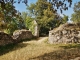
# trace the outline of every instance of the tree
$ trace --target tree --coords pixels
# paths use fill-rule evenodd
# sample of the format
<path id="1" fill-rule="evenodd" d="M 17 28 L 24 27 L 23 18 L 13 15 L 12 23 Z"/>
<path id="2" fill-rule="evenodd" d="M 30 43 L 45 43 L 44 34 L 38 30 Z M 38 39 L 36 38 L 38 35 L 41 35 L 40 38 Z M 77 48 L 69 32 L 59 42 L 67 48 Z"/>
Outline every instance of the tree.
<path id="1" fill-rule="evenodd" d="M 60 10 L 62 14 L 62 10 L 68 10 L 67 3 L 64 2 L 68 2 L 69 3 L 69 7 L 71 7 L 72 1 L 73 0 L 45 0 L 48 1 L 53 5 L 53 9 L 54 7 L 58 8 L 54 10 L 57 11 L 55 10 L 60 9 Z M 20 3 L 21 2 L 26 4 L 27 6 L 27 1 L 29 0 L 21 0 L 15 1 L 17 0 L 0 0 L 1 6 L 1 7 L 3 10 L 6 9 L 5 6 L 6 3 L 10 2 L 12 5 L 17 2 Z"/>
<path id="2" fill-rule="evenodd" d="M 64 15 L 63 19 L 62 17 L 62 22 L 63 24 L 67 22 L 68 20 L 68 16 Z"/>
<path id="3" fill-rule="evenodd" d="M 57 20 L 58 19 L 58 15 L 57 12 L 55 12 L 54 8 L 53 10 L 53 5 L 47 1 L 45 0 L 39 0 L 35 3 L 37 4 L 30 4 L 32 5 L 28 6 L 27 10 L 28 9 L 30 13 L 30 15 L 31 13 L 33 18 L 33 15 L 38 24 L 40 28 L 40 35 L 44 34 L 48 34 L 49 30 L 56 26 L 59 26 L 59 22 L 61 21 Z M 36 7 L 35 8 L 35 6 L 36 6 Z M 54 20 L 55 20 L 55 21 L 54 22 Z M 57 23 L 54 23 L 55 22 Z"/>
<path id="4" fill-rule="evenodd" d="M 53 20 L 53 18 L 55 17 L 55 13 L 57 13 L 57 9 L 60 9 L 61 12 L 62 13 L 62 10 L 68 10 L 67 4 L 69 3 L 70 7 L 72 3 L 72 0 L 38 0 L 38 2 L 36 3 L 36 6 L 35 5 L 34 6 L 32 5 L 33 7 L 36 7 L 36 8 L 32 8 L 33 9 L 32 12 L 35 12 L 33 14 L 37 21 L 38 20 L 38 24 L 40 25 L 41 24 L 44 27 L 47 25 L 47 26 L 52 24 L 50 24 L 51 22 L 49 22 Z M 3 17 L 3 21 L 1 21 L 5 23 L 6 22 L 6 24 L 11 24 L 12 17 L 16 17 L 17 20 L 17 19 L 19 24 L 18 24 L 20 28 L 24 28 L 22 26 L 24 26 L 23 20 L 21 16 L 16 13 L 19 11 L 15 10 L 14 3 L 18 2 L 19 4 L 20 2 L 25 3 L 27 5 L 27 2 L 28 0 L 18 0 L 17 2 L 16 0 L 0 0 L 0 6 L 2 7 L 0 8 L 1 10 L 0 11 L 1 11 L 1 14 L 2 16 L 0 17 L 1 19 L 2 20 Z M 42 24 L 44 22 L 46 23 L 44 25 Z M 68 2 L 68 3 L 65 3 L 65 2 Z M 7 25 L 5 25 L 6 27 Z M 9 27 L 10 25 L 8 25 Z M 47 18 L 49 18 L 47 19 Z M 23 24 L 21 25 L 21 24 Z M 49 30 L 49 28 L 48 29 Z M 54 13 L 54 14 L 53 13 Z M 17 14 L 17 15 L 16 14 Z M 50 16 L 49 16 L 50 15 Z M 53 15 L 54 15 L 54 16 Z M 33 16 L 32 16 L 33 17 Z M 36 16 L 36 17 L 35 16 Z M 21 19 L 20 19 L 21 18 Z M 22 20 L 21 20 L 22 19 Z M 10 21 L 9 20 L 10 20 Z M 40 22 L 39 22 L 40 21 Z M 2 26 L 3 26 L 3 25 Z M 44 30 L 45 30 L 45 29 Z"/>
<path id="5" fill-rule="evenodd" d="M 27 16 L 25 21 L 26 25 L 26 26 L 29 30 L 32 25 L 32 21 L 33 19 L 29 16 Z"/>
<path id="6" fill-rule="evenodd" d="M 0 0 L 1 7 L 3 10 L 7 8 L 5 8 L 6 3 L 11 3 L 12 5 L 17 2 L 20 4 L 20 2 L 25 3 L 27 6 L 27 0 L 17 0 L 19 1 L 13 0 Z"/>
<path id="7" fill-rule="evenodd" d="M 59 10 L 60 8 L 61 14 L 63 10 L 68 10 L 68 6 L 67 1 L 69 3 L 69 7 L 71 7 L 72 3 L 72 0 L 49 0 L 49 1 L 53 6 L 53 7 L 55 10 L 56 12 L 58 8 Z M 66 2 L 66 3 L 65 4 L 65 2 Z"/>
<path id="8" fill-rule="evenodd" d="M 23 13 L 22 11 L 21 16 L 23 19 L 25 21 L 28 13 L 24 12 Z"/>
<path id="9" fill-rule="evenodd" d="M 80 2 L 74 4 L 74 9 L 73 7 L 74 11 L 74 12 L 71 16 L 71 20 L 76 23 L 80 23 Z"/>
<path id="10" fill-rule="evenodd" d="M 18 13 L 14 6 L 10 3 L 6 3 L 5 8 L 6 6 L 6 10 L 3 11 L 1 7 L 0 12 L 1 13 L 0 16 L 0 30 L 4 31 L 9 34 L 12 34 L 14 30 L 19 29 L 25 28 L 24 22 L 22 17 L 21 16 L 19 10 Z"/>

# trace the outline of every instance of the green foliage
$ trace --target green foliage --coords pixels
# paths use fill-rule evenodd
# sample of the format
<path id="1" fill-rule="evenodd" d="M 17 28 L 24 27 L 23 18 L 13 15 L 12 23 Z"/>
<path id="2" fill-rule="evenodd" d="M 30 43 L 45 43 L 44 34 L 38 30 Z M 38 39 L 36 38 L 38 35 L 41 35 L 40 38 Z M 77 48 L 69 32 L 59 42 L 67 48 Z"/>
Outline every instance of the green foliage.
<path id="1" fill-rule="evenodd" d="M 28 29 L 33 25 L 31 25 L 32 23 L 32 18 L 28 16 L 27 18 L 26 16 L 26 22 L 25 20 L 26 26 Z"/>
<path id="2" fill-rule="evenodd" d="M 62 14 L 62 10 L 68 10 L 68 5 L 67 5 L 69 2 L 69 6 L 70 8 L 72 4 L 72 0 L 44 0 L 43 1 L 45 4 L 45 1 L 47 1 L 52 4 L 54 9 L 55 9 L 56 12 L 57 9 L 61 9 L 60 10 Z M 2 0 L 0 1 L 1 5 L 1 7 L 4 11 L 5 7 L 5 4 L 9 2 L 10 3 L 13 5 L 13 4 L 17 2 L 19 4 L 21 3 L 19 2 L 25 3 L 27 6 L 27 1 L 29 0 L 17 0 L 19 1 L 13 0 Z"/>
<path id="3" fill-rule="evenodd" d="M 30 14 L 26 13 L 27 12 L 22 12 L 21 16 L 24 22 L 24 24 L 27 30 L 28 29 L 29 30 L 34 34 L 35 25 L 34 22 L 34 18 L 31 17 Z M 30 11 L 30 13 L 31 13 L 31 12 Z"/>
<path id="4" fill-rule="evenodd" d="M 80 23 L 80 2 L 76 3 L 75 2 L 74 8 L 74 12 L 71 17 L 71 20 L 75 23 Z"/>
<path id="5" fill-rule="evenodd" d="M 57 14 L 53 8 L 53 5 L 47 1 L 45 0 L 39 0 L 35 3 L 37 4 L 31 4 L 30 7 L 29 5 L 27 9 L 29 10 L 30 14 L 32 14 L 32 18 L 34 16 L 40 28 L 40 35 L 43 34 L 44 35 L 48 34 L 48 33 L 51 27 L 52 29 L 54 25 L 54 27 L 59 25 L 58 24 L 59 21 L 56 21 L 56 24 L 54 20 L 57 20 L 58 16 L 57 18 L 58 15 L 55 14 Z M 36 6 L 36 7 L 35 8 L 35 6 Z"/>
<path id="6" fill-rule="evenodd" d="M 16 11 L 14 7 L 14 5 L 13 7 L 10 3 L 6 3 L 5 6 L 6 10 L 2 10 L 1 8 L 1 14 L 2 16 L 0 16 L 0 19 L 2 17 L 1 21 L 3 23 L 4 23 L 5 26 L 2 26 L 6 28 L 4 29 L 9 28 L 6 26 L 10 26 L 9 25 L 13 19 L 13 17 L 15 17 L 16 12 L 14 11 Z M 13 15 L 13 13 L 14 13 L 14 14 Z"/>
<path id="7" fill-rule="evenodd" d="M 7 25 L 7 28 L 4 29 L 4 32 L 10 34 L 12 34 L 17 28 L 18 30 L 18 26 L 16 18 L 12 18 L 10 23 L 9 21 Z"/>
<path id="8" fill-rule="evenodd" d="M 34 35 L 34 28 L 35 26 L 33 22 L 35 20 L 29 16 L 27 16 L 25 21 L 25 25 L 27 29 L 29 29 Z"/>
<path id="9" fill-rule="evenodd" d="M 58 9 L 61 11 L 62 14 L 63 10 L 68 10 L 68 7 L 71 7 L 72 3 L 72 0 L 46 0 L 49 1 L 53 6 L 53 10 L 54 8 L 56 12 Z M 69 4 L 69 5 L 68 6 L 68 4 Z"/>
<path id="10" fill-rule="evenodd" d="M 25 28 L 24 22 L 22 17 L 21 16 L 19 12 L 17 13 L 15 8 L 12 4 L 11 6 L 11 2 L 10 4 L 9 2 L 5 4 L 5 8 L 7 9 L 4 10 L 0 9 L 1 10 L 0 13 L 1 13 L 0 16 L 0 30 L 1 30 L 9 34 L 11 34 L 15 31 L 13 30 Z"/>
<path id="11" fill-rule="evenodd" d="M 40 30 L 43 31 L 44 30 L 45 32 L 45 28 L 47 31 L 46 32 L 48 32 L 50 28 L 53 28 L 53 24 L 58 26 L 57 22 L 56 24 L 52 21 L 55 20 L 56 20 L 56 16 L 55 15 L 57 11 L 58 7 L 61 11 L 62 13 L 62 10 L 67 10 L 68 8 L 65 2 L 68 2 L 70 5 L 71 7 L 72 1 L 73 0 L 63 0 L 65 1 L 57 0 L 58 1 L 54 0 L 48 0 L 50 1 L 46 0 L 39 0 L 35 3 L 37 4 L 32 4 L 27 8 L 30 12 L 32 14 L 30 14 L 33 18 L 34 16 L 37 22 L 40 27 Z M 26 20 L 26 13 L 23 12 L 21 17 L 20 13 L 15 9 L 15 6 L 13 5 L 16 1 L 17 3 L 17 1 L 13 0 L 2 0 L 4 1 L 0 1 L 0 30 L 3 29 L 9 31 L 9 33 L 16 29 L 20 29 L 25 28 L 25 24 L 28 29 L 33 29 L 31 28 L 33 24 L 33 26 L 35 25 L 31 22 L 30 22 L 32 18 L 31 17 L 29 18 L 28 16 Z M 27 0 L 24 0 L 24 3 L 27 4 Z M 18 3 L 19 3 L 23 0 L 18 0 L 18 2 Z M 13 20 L 18 20 L 15 22 L 13 22 Z M 58 21 L 57 21 L 58 23 L 60 22 Z M 44 32 L 40 32 L 43 33 L 44 33 Z M 57 10 L 56 8 L 57 6 Z M 42 29 L 43 27 L 44 29 Z M 16 27 L 13 27 L 14 26 Z"/>
<path id="12" fill-rule="evenodd" d="M 48 7 L 51 7 L 52 5 L 47 2 L 46 0 L 38 0 L 36 3 L 36 4 L 31 4 L 30 6 L 28 6 L 28 8 L 27 8 L 29 11 L 35 18 L 40 28 L 40 33 L 43 33 L 44 32 L 44 33 L 46 33 L 46 31 L 49 31 L 49 27 L 45 25 L 48 25 L 49 22 L 49 20 L 53 20 L 54 16 L 53 16 L 53 12 L 50 10 L 51 8 Z M 49 5 L 51 5 L 49 6 Z M 36 6 L 36 7 L 35 7 Z M 43 31 L 43 32 L 42 31 Z M 44 31 L 45 31 L 45 32 Z"/>
<path id="13" fill-rule="evenodd" d="M 51 27 L 52 28 L 53 28 L 54 22 L 53 21 L 55 16 L 53 12 L 48 9 L 47 9 L 43 11 L 43 15 L 44 14 L 41 18 L 39 22 L 40 27 L 40 31 L 41 35 L 44 34 L 42 35 L 47 34 L 48 34 L 48 33 Z"/>
<path id="14" fill-rule="evenodd" d="M 36 15 L 35 11 L 34 13 L 36 5 L 32 3 L 31 2 L 30 6 L 27 6 L 27 8 L 29 11 L 31 16 L 34 15 Z"/>
<path id="15" fill-rule="evenodd" d="M 62 18 L 62 22 L 63 24 L 67 22 L 68 20 L 68 16 L 64 15 L 63 20 Z"/>
<path id="16" fill-rule="evenodd" d="M 27 13 L 26 12 L 22 12 L 21 15 L 21 16 L 25 22 L 27 15 Z"/>

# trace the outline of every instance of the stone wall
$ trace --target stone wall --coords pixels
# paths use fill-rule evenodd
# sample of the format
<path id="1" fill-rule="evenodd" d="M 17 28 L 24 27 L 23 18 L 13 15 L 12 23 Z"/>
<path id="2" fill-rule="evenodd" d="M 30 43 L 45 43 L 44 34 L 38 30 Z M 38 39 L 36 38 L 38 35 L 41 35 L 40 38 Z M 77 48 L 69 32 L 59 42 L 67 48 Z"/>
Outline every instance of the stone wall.
<path id="1" fill-rule="evenodd" d="M 32 33 L 30 33 L 32 32 L 27 30 L 21 29 L 23 30 L 18 30 L 14 31 L 13 36 L 10 35 L 0 31 L 0 46 L 4 46 L 10 44 L 17 43 L 23 40 L 24 39 L 32 39 L 33 37 Z"/>
<path id="2" fill-rule="evenodd" d="M 80 31 L 78 26 L 74 24 L 69 24 L 67 23 L 60 26 L 61 27 L 56 28 L 51 31 L 49 31 L 49 43 L 53 44 L 64 43 L 80 43 Z"/>
<path id="3" fill-rule="evenodd" d="M 14 43 L 14 42 L 13 38 L 9 35 L 5 33 L 0 31 L 0 46 L 4 46 L 5 45 Z"/>
<path id="4" fill-rule="evenodd" d="M 32 32 L 28 30 L 23 29 L 21 30 L 17 30 L 13 32 L 13 37 L 12 35 L 13 39 L 14 39 L 18 41 L 25 39 L 32 39 L 33 37 Z"/>

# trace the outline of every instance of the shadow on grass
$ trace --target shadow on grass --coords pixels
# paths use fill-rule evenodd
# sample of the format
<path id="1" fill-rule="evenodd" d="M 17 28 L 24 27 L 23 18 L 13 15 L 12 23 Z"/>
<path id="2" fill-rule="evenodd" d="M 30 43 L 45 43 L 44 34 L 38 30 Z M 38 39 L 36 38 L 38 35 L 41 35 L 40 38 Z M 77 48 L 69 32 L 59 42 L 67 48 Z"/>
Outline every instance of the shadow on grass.
<path id="1" fill-rule="evenodd" d="M 38 39 L 39 38 L 34 38 L 32 39 L 25 39 L 18 42 L 14 44 L 15 43 L 3 46 L 0 46 L 0 56 L 9 52 L 12 51 L 26 47 L 26 46 L 30 44 L 26 43 L 21 43 L 24 42 L 30 41 L 34 39 Z"/>
<path id="2" fill-rule="evenodd" d="M 59 46 L 60 47 L 65 49 L 76 48 L 80 49 L 80 44 L 67 44 L 69 45 Z"/>
<path id="3" fill-rule="evenodd" d="M 61 46 L 60 45 L 61 49 L 55 51 L 49 52 L 51 53 L 46 53 L 43 55 L 32 58 L 28 59 L 31 60 L 68 60 L 73 59 L 77 57 L 80 57 L 80 44 L 74 44 L 72 45 L 70 44 L 66 46 Z"/>
<path id="4" fill-rule="evenodd" d="M 69 50 L 59 50 L 48 53 L 45 54 L 37 57 L 31 58 L 28 60 L 68 60 L 73 59 L 77 57 L 80 57 L 80 50 L 76 49 L 71 49 Z"/>
<path id="5" fill-rule="evenodd" d="M 0 56 L 5 54 L 11 51 L 12 51 L 26 47 L 28 44 L 29 43 L 25 44 L 23 43 L 19 43 L 17 44 L 11 44 L 4 46 L 0 46 Z"/>

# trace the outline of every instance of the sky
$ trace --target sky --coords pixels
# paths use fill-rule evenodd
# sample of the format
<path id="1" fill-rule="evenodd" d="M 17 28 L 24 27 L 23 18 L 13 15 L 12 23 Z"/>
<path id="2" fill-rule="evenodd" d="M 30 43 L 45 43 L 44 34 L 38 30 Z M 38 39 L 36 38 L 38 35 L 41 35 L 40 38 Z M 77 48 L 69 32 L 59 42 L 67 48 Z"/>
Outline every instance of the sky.
<path id="1" fill-rule="evenodd" d="M 23 3 L 17 4 L 19 3 L 15 3 L 14 5 L 18 11 L 19 10 L 21 12 L 26 11 L 27 6 Z M 30 5 L 32 3 L 36 3 L 37 0 L 28 0 L 28 5 Z"/>
<path id="2" fill-rule="evenodd" d="M 72 4 L 71 9 L 70 7 L 67 11 L 63 11 L 63 13 L 62 15 L 59 11 L 59 13 L 62 17 L 64 13 L 66 15 L 69 16 L 69 20 L 71 17 L 71 15 L 74 11 L 73 12 L 74 3 L 78 2 L 79 1 L 80 1 L 80 0 L 72 0 L 73 1 Z M 26 11 L 26 5 L 23 3 L 21 3 L 19 4 L 16 3 L 13 5 L 17 7 L 15 8 L 21 12 Z M 28 5 L 32 4 L 30 3 L 34 3 L 38 0 L 28 0 Z"/>

